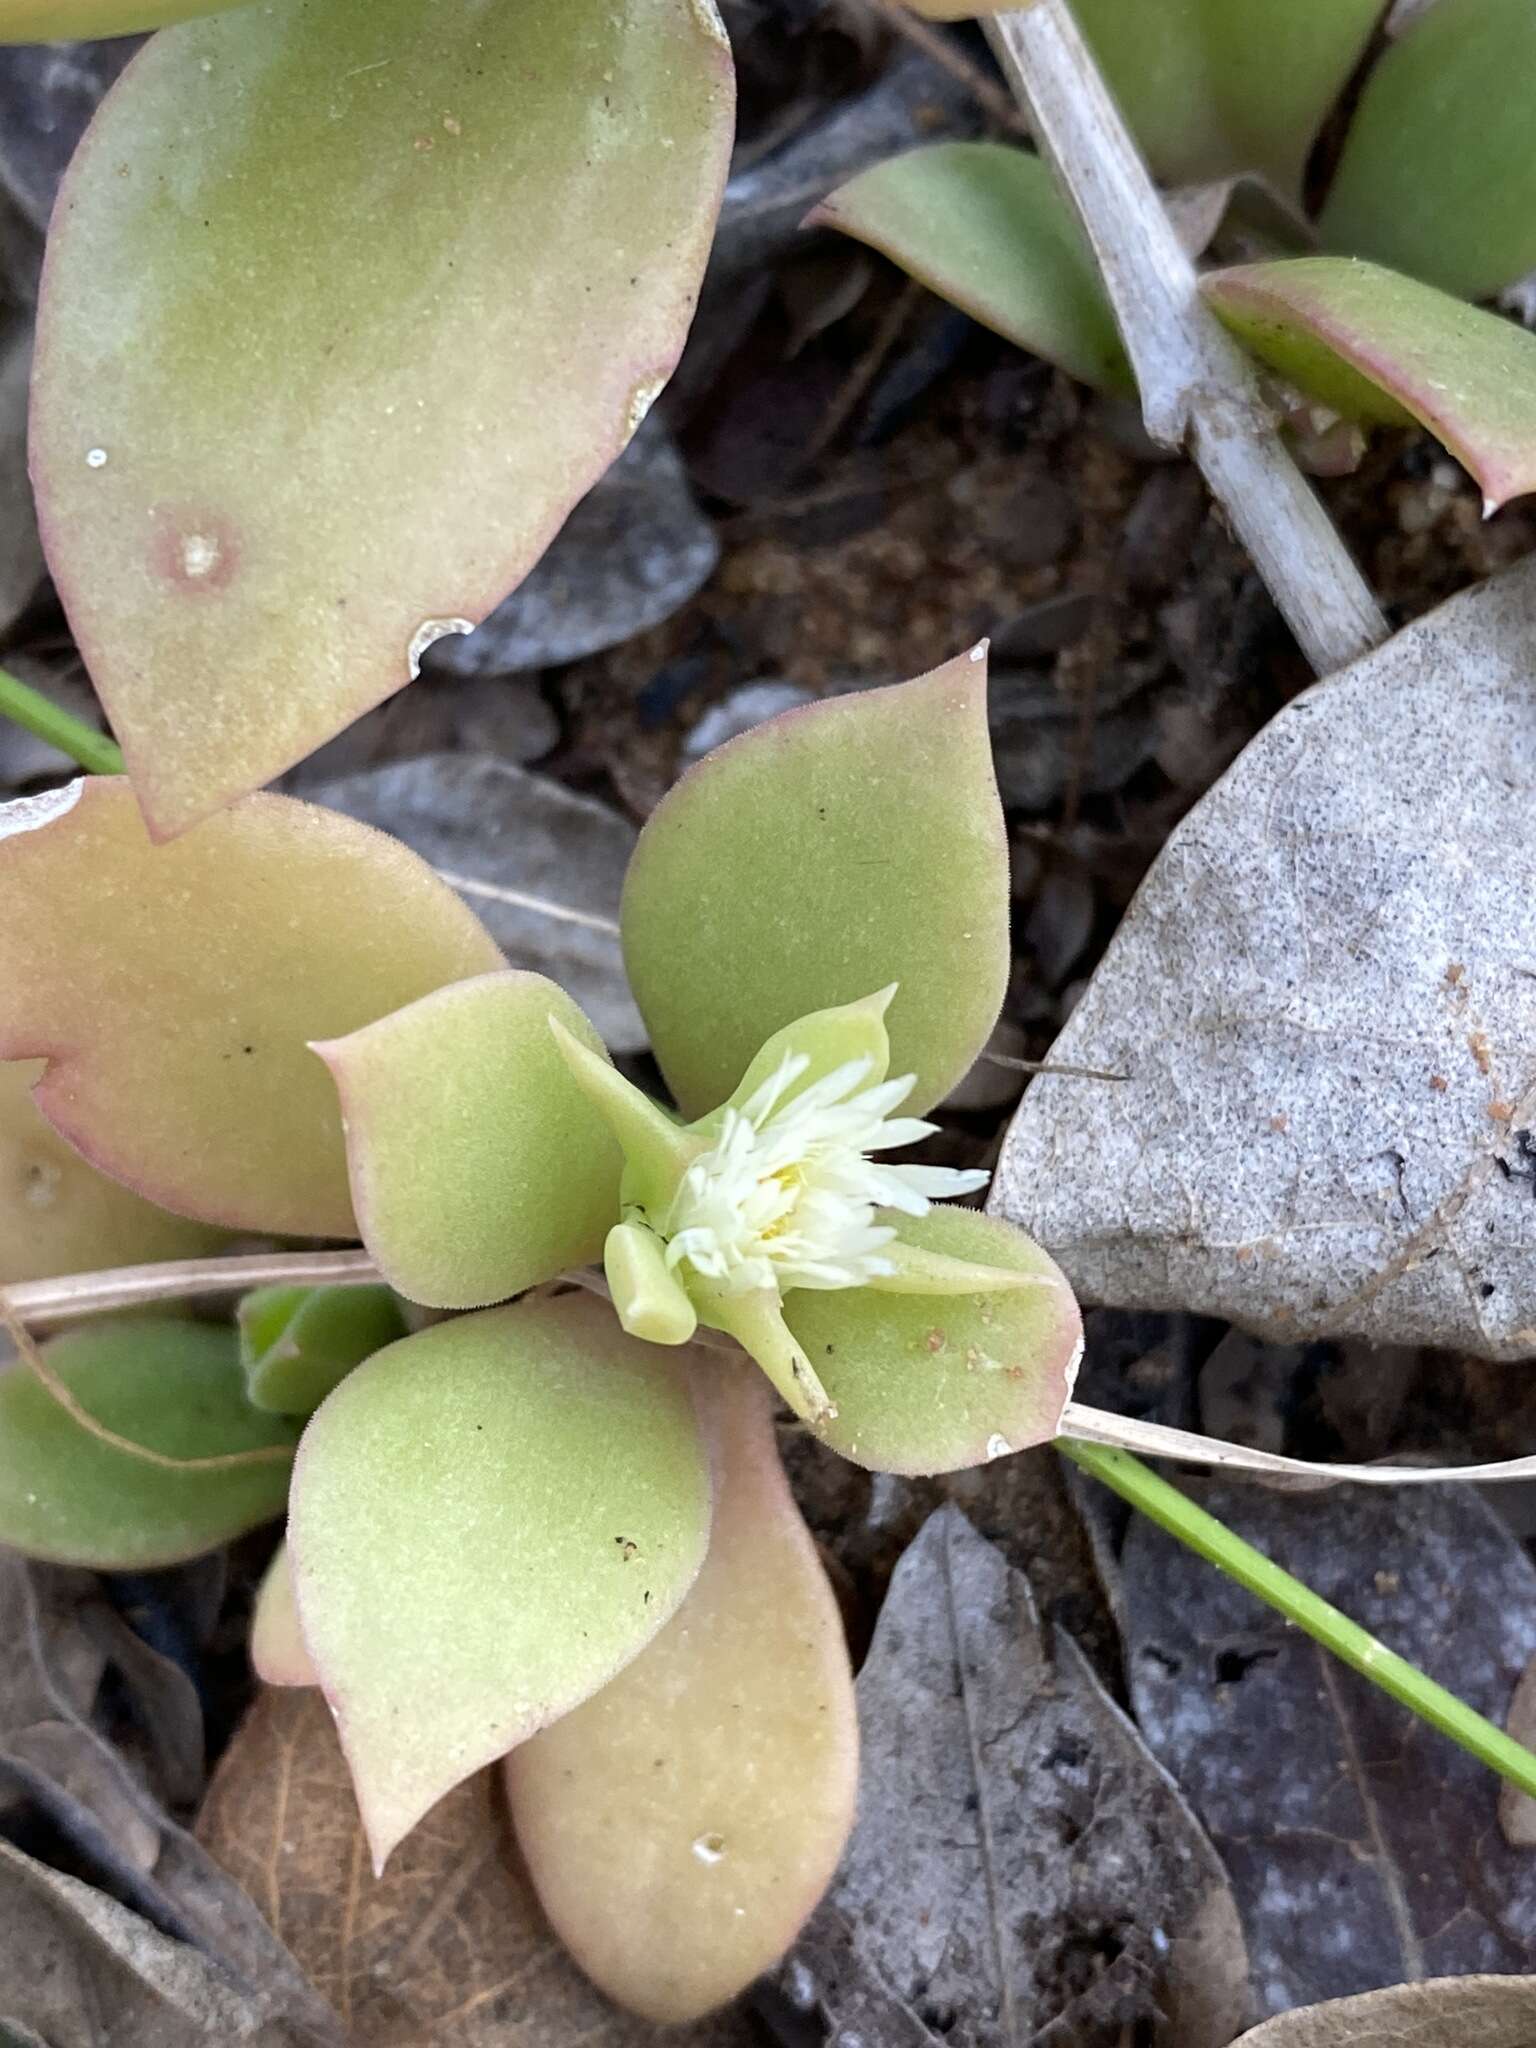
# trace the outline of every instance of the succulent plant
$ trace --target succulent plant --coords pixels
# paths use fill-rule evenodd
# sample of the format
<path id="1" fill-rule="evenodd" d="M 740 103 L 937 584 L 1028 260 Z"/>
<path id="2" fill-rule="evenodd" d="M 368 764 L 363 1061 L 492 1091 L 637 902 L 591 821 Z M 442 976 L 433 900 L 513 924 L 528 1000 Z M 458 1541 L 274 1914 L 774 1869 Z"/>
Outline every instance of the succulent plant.
<path id="1" fill-rule="evenodd" d="M 1489 511 L 1536 486 L 1536 336 L 1469 301 L 1489 299 L 1536 269 L 1536 156 L 1523 113 L 1536 86 L 1536 18 L 1524 0 L 1434 0 L 1374 57 L 1318 204 L 1311 172 L 1319 136 L 1356 72 L 1384 13 L 1379 0 L 1074 0 L 1073 12 L 1155 174 L 1170 188 L 1213 187 L 1217 246 L 1247 245 L 1256 259 L 1208 269 L 1201 286 L 1212 309 L 1273 374 L 1301 446 L 1339 462 L 1341 422 L 1358 448 L 1370 426 L 1419 422 L 1442 441 L 1479 481 Z M 836 191 L 809 217 L 867 242 L 985 324 L 1085 381 L 1112 393 L 1131 389 L 1131 375 L 1085 238 L 1041 160 L 1023 149 L 983 142 L 933 144 L 875 166 Z M 968 0 L 920 0 L 919 11 L 947 18 L 998 11 Z"/>
<path id="2" fill-rule="evenodd" d="M 49 567 L 157 838 L 264 784 L 411 680 L 434 639 L 471 629 L 529 572 L 574 506 L 624 447 L 674 368 L 691 318 L 725 181 L 735 108 L 731 56 L 712 0 L 506 0 L 491 6 L 419 0 L 275 0 L 216 13 L 187 6 L 0 3 L 0 37 L 125 29 L 196 13 L 152 36 L 105 99 L 70 165 L 51 223 L 37 329 L 30 456 Z"/>
<path id="3" fill-rule="evenodd" d="M 785 1947 L 832 1871 L 851 1816 L 855 1739 L 847 1655 L 827 1582 L 777 1466 L 769 1380 L 812 1436 L 869 1469 L 918 1474 L 978 1464 L 1055 1435 L 1081 1349 L 1076 1303 L 1050 1258 L 1009 1224 L 938 1200 L 976 1191 L 985 1173 L 889 1159 L 931 1133 L 923 1115 L 969 1070 L 993 1026 L 1008 972 L 1006 847 L 986 730 L 984 649 L 924 678 L 791 711 L 709 755 L 663 800 L 639 837 L 622 902 L 625 957 L 675 1109 L 621 1076 L 573 1000 L 548 979 L 509 967 L 455 894 L 384 834 L 284 797 L 254 795 L 157 848 L 124 781 L 94 778 L 0 812 L 0 1056 L 45 1062 L 35 1104 L 79 1152 L 142 1199 L 206 1226 L 363 1241 L 388 1288 L 264 1291 L 245 1300 L 236 1332 L 162 1316 L 77 1329 L 5 1375 L 0 1538 L 41 1555 L 110 1567 L 183 1557 L 284 1511 L 289 1539 L 258 1613 L 256 1661 L 277 1682 L 319 1681 L 333 1709 L 379 1863 L 454 1783 L 504 1755 L 517 1827 L 553 1919 L 605 1989 L 653 2017 L 678 2019 L 729 1996 Z M 405 1333 L 397 1298 L 446 1317 Z"/>

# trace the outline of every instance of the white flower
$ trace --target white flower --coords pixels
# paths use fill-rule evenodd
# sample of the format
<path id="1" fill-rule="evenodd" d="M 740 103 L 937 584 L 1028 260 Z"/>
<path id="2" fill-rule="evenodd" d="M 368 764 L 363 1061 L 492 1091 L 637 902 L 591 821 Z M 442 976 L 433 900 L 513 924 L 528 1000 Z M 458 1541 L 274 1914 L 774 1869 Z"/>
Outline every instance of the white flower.
<path id="1" fill-rule="evenodd" d="M 792 1055 L 739 1109 L 725 1108 L 715 1144 L 689 1167 L 662 1228 L 669 1268 L 686 1262 L 696 1274 L 733 1295 L 767 1288 L 850 1288 L 897 1270 L 884 1250 L 897 1237 L 894 1228 L 875 1220 L 880 1207 L 920 1218 L 935 1198 L 965 1194 L 986 1184 L 986 1172 L 881 1164 L 865 1155 L 911 1144 L 936 1129 L 922 1119 L 889 1117 L 916 1085 L 911 1075 L 864 1087 L 875 1062 L 867 1058 L 844 1063 L 778 1107 L 810 1063 L 805 1055 Z"/>

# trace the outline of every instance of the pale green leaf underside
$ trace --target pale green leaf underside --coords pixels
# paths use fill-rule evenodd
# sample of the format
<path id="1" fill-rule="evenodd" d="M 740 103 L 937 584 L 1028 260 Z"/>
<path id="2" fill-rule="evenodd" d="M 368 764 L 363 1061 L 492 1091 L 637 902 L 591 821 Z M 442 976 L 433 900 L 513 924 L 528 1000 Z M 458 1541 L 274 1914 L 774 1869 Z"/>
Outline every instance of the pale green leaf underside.
<path id="1" fill-rule="evenodd" d="M 0 808 L 0 1058 L 51 1058 L 35 1096 L 46 1117 L 104 1171 L 168 1208 L 238 1228 L 303 1235 L 355 1235 L 336 1089 L 306 1041 L 350 1032 L 442 985 L 501 966 L 499 949 L 450 888 L 398 842 L 344 817 L 281 796 L 257 795 L 165 847 L 152 847 L 126 780 L 94 778 L 46 800 Z"/>
<path id="2" fill-rule="evenodd" d="M 1231 269 L 1208 276 L 1202 290 L 1219 315 L 1251 349 L 1306 393 L 1348 417 L 1387 424 L 1418 420 L 1458 458 L 1477 480 L 1491 509 L 1536 488 L 1536 336 L 1507 320 L 1377 264 L 1335 257 L 1314 257 Z"/>
<path id="3" fill-rule="evenodd" d="M 0 1366 L 0 1541 L 31 1556 L 107 1569 L 143 1569 L 196 1556 L 282 1513 L 289 1483 L 290 1461 L 276 1459 L 243 1467 L 181 1472 L 140 1460 L 97 1439 L 72 1418 L 25 1364 Z M 114 1433 L 169 1457 L 205 1458 L 293 1444 L 297 1430 L 279 1418 L 259 1414 L 246 1403 L 233 1331 L 173 1318 L 141 1318 L 80 1328 L 49 1343 L 46 1358 L 90 1416 Z"/>
<path id="4" fill-rule="evenodd" d="M 711 9 L 693 0 L 365 0 L 270 0 L 156 36 L 108 98 L 72 165 L 56 210 L 39 324 L 31 453 L 51 569 L 157 836 L 168 836 L 288 766 L 408 681 L 417 653 L 447 621 L 477 622 L 529 571 L 570 510 L 622 448 L 682 349 L 718 204 L 731 129 L 731 61 Z"/>
<path id="5" fill-rule="evenodd" d="M 785 1315 L 836 1405 L 836 1416 L 819 1424 L 817 1433 L 829 1446 L 866 1468 L 921 1475 L 972 1466 L 1054 1437 L 1075 1374 L 1081 1351 L 1081 1319 L 1071 1290 L 1049 1256 L 1021 1231 L 999 1220 L 958 1208 L 936 1208 L 924 1219 L 894 1217 L 902 1241 L 948 1256 L 1041 1276 L 1041 1286 L 975 1296 L 906 1295 L 866 1289 L 820 1292 L 799 1289 L 786 1296 Z"/>
<path id="6" fill-rule="evenodd" d="M 1307 156 L 1323 120 L 1349 78 L 1383 12 L 1383 0 L 1073 0 L 1073 11 L 1113 92 L 1156 174 L 1169 184 L 1197 183 L 1247 172 L 1268 176 L 1287 197 L 1296 197 Z M 946 20 L 1005 11 L 1013 0 L 910 0 L 918 12 Z"/>
<path id="7" fill-rule="evenodd" d="M 549 1026 L 553 1016 L 595 1056 L 602 1056 L 601 1040 L 573 1000 L 543 976 L 511 969 L 443 989 L 349 1037 L 317 1048 L 336 1079 L 345 1120 L 353 1199 L 364 1241 L 392 1285 L 410 1299 L 433 1307 L 483 1307 L 599 1256 L 607 1230 L 617 1219 L 622 1155 L 609 1127 L 573 1078 Z"/>
<path id="8" fill-rule="evenodd" d="M 626 881 L 621 917 L 627 966 L 662 1069 L 686 1116 L 701 1116 L 727 1099 L 769 1034 L 815 1011 L 858 1001 L 894 982 L 899 986 L 886 1015 L 892 1072 L 918 1075 L 908 1111 L 920 1113 L 944 1095 L 979 1053 L 999 1009 L 1008 970 L 1007 849 L 986 724 L 984 661 L 979 649 L 912 683 L 830 699 L 775 719 L 707 756 L 664 798 L 643 830 Z"/>
<path id="9" fill-rule="evenodd" d="M 1490 296 L 1536 267 L 1536 150 L 1531 149 L 1531 108 L 1536 96 L 1536 11 L 1527 0 L 1437 0 L 1375 64 L 1354 117 L 1319 226 L 1329 249 L 1373 259 L 1471 299 Z"/>
<path id="10" fill-rule="evenodd" d="M 876 248 L 932 290 L 1003 336 L 1091 385 L 1122 393 L 1133 389 L 1131 371 L 1087 244 L 1041 159 L 1020 149 L 987 142 L 951 142 L 926 147 L 886 160 L 834 191 L 811 217 Z"/>
<path id="11" fill-rule="evenodd" d="M 495 1309 L 438 1325 L 378 1354 L 344 1382 L 309 1423 L 296 1469 L 288 1535 L 302 1632 L 338 1721 L 375 1857 L 380 1862 L 445 1791 L 593 1693 L 642 1649 L 678 1606 L 702 1561 L 710 1517 L 710 1477 L 678 1354 L 625 1337 L 606 1301 L 575 1294 Z"/>
<path id="12" fill-rule="evenodd" d="M 1074 12 L 1156 175 L 1169 184 L 1193 183 L 1248 172 L 1268 176 L 1287 197 L 1298 197 L 1303 168 L 1320 126 L 1359 60 L 1383 11 L 1380 0 L 1151 0 L 1074 0 Z"/>

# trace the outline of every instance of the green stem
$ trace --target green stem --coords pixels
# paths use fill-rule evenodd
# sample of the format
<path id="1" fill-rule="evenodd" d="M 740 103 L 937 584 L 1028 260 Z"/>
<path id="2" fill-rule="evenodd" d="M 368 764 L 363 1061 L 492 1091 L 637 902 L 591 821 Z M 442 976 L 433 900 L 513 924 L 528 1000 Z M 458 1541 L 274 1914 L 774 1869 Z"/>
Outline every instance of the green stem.
<path id="1" fill-rule="evenodd" d="M 1056 1449 L 1197 1553 L 1222 1570 L 1404 1706 L 1523 1791 L 1536 1797 L 1536 1756 L 1317 1595 L 1127 1452 L 1059 1437 Z"/>
<path id="2" fill-rule="evenodd" d="M 68 755 L 90 773 L 118 776 L 124 772 L 123 756 L 116 743 L 50 701 L 47 697 L 8 672 L 0 668 L 0 714 Z"/>

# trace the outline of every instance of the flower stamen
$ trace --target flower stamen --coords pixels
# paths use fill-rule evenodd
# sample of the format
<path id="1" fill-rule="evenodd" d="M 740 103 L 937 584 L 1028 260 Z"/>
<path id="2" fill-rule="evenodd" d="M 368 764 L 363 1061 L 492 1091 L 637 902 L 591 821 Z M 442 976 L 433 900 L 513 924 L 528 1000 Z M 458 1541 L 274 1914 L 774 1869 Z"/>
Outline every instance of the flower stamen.
<path id="1" fill-rule="evenodd" d="M 855 1287 L 896 1271 L 886 1248 L 896 1240 L 896 1229 L 876 1218 L 882 1208 L 918 1218 L 927 1214 L 933 1199 L 973 1192 L 990 1178 L 985 1172 L 879 1163 L 866 1155 L 914 1143 L 937 1128 L 923 1120 L 891 1116 L 915 1086 L 914 1075 L 867 1085 L 875 1062 L 867 1057 L 845 1062 L 791 1094 L 811 1063 L 804 1054 L 787 1055 L 741 1107 L 723 1110 L 714 1145 L 689 1166 L 662 1228 L 668 1268 L 683 1266 L 728 1295 L 800 1287 L 827 1289 Z"/>

